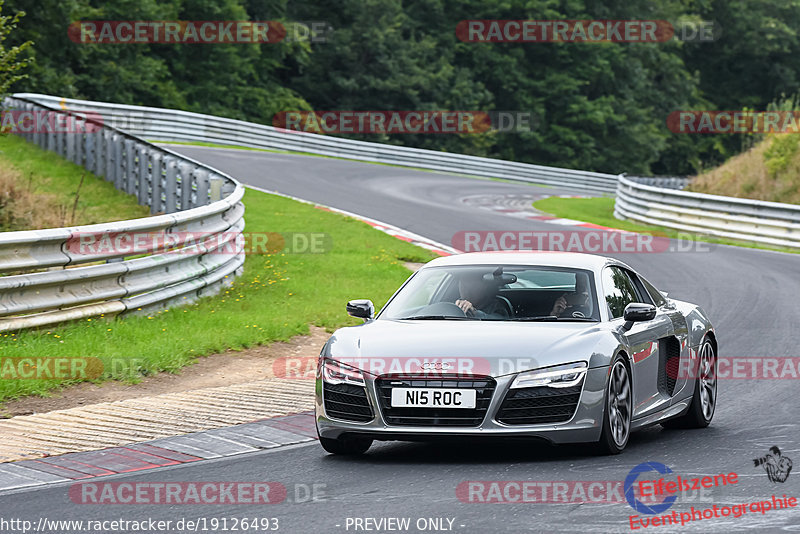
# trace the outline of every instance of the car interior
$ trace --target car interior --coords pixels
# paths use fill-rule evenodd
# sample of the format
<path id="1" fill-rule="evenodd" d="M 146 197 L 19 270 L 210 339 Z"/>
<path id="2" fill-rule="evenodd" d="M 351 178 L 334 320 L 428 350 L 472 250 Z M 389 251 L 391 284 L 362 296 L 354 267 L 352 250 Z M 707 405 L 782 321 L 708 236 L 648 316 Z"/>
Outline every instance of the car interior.
<path id="1" fill-rule="evenodd" d="M 577 284 L 576 280 L 578 276 L 584 277 L 583 284 L 585 288 L 592 288 L 588 273 L 562 273 L 570 275 L 571 283 L 565 283 L 545 287 L 537 286 L 530 279 L 526 279 L 525 273 L 519 273 L 519 279 L 513 282 L 500 285 L 495 298 L 499 299 L 508 310 L 510 318 L 538 317 L 550 315 L 557 299 L 564 294 L 571 305 L 571 296 L 575 293 Z M 444 302 L 454 302 L 460 298 L 458 284 L 456 277 L 449 277 L 434 294 L 431 303 Z M 591 291 L 588 306 L 580 307 L 583 317 L 599 317 Z"/>

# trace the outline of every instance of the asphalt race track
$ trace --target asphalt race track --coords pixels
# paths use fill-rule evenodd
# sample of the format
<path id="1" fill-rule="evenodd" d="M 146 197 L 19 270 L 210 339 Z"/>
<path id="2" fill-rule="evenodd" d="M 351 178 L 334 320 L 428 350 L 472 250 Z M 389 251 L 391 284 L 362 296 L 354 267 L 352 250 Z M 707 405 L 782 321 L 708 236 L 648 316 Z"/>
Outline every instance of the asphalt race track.
<path id="1" fill-rule="evenodd" d="M 481 503 L 460 501 L 455 490 L 463 481 L 621 481 L 638 463 L 662 462 L 683 478 L 737 472 L 738 484 L 683 494 L 668 512 L 769 500 L 774 495 L 800 496 L 800 472 L 792 473 L 784 483 L 770 481 L 763 469 L 752 462 L 777 445 L 785 456 L 800 462 L 800 389 L 795 379 L 720 380 L 717 410 L 711 427 L 701 430 L 665 430 L 658 426 L 632 435 L 627 451 L 615 457 L 595 456 L 587 446 L 554 447 L 528 443 L 378 443 L 362 458 L 352 459 L 329 456 L 315 443 L 109 478 L 114 481 L 278 481 L 289 489 L 286 502 L 259 506 L 233 505 L 75 505 L 69 500 L 66 484 L 0 495 L 0 507 L 20 518 L 82 519 L 279 518 L 280 532 L 366 532 L 365 528 L 356 529 L 354 518 L 410 518 L 410 532 L 432 531 L 437 522 L 416 521 L 444 517 L 439 529 L 457 532 L 631 532 L 629 517 L 636 512 L 625 502 L 597 503 Z M 456 232 L 480 230 L 563 230 L 547 223 L 503 214 L 486 206 L 507 202 L 522 204 L 532 197 L 581 192 L 486 180 L 333 159 L 251 151 L 174 146 L 177 151 L 227 172 L 246 184 L 310 200 L 383 221 L 449 245 Z M 715 322 L 721 356 L 753 357 L 799 357 L 796 340 L 800 326 L 800 256 L 726 246 L 702 245 L 702 250 L 669 253 L 611 254 L 630 264 L 672 297 L 699 303 Z M 796 508 L 689 522 L 680 531 L 726 532 L 749 530 L 755 532 L 800 532 L 800 511 Z M 676 527 L 651 525 L 645 532 L 676 532 Z M 305 489 L 318 484 L 317 499 L 309 498 Z M 390 532 L 391 528 L 362 523 L 373 531 Z"/>

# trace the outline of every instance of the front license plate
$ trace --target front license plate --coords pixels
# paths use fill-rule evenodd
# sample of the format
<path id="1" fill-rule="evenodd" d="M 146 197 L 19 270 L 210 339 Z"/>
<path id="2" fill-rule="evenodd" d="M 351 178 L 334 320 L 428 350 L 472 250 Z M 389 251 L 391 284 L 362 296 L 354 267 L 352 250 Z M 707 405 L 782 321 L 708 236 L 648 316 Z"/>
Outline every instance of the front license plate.
<path id="1" fill-rule="evenodd" d="M 472 389 L 415 388 L 392 388 L 391 407 L 398 407 L 449 408 L 467 408 L 471 409 L 476 407 L 476 391 Z"/>

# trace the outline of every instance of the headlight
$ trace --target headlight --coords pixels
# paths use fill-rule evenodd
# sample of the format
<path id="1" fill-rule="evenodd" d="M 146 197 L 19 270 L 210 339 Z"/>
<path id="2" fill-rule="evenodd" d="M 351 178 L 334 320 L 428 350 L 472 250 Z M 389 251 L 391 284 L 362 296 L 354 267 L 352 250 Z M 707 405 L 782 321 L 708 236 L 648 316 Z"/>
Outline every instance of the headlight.
<path id="1" fill-rule="evenodd" d="M 350 384 L 360 386 L 365 385 L 362 373 L 359 369 L 337 361 L 325 358 L 323 361 L 322 370 L 322 378 L 324 382 L 334 385 L 339 384 Z"/>
<path id="2" fill-rule="evenodd" d="M 518 388 L 539 387 L 544 386 L 556 388 L 564 388 L 577 385 L 581 381 L 587 370 L 587 364 L 584 362 L 577 362 L 568 364 L 545 368 L 519 373 L 510 388 Z"/>

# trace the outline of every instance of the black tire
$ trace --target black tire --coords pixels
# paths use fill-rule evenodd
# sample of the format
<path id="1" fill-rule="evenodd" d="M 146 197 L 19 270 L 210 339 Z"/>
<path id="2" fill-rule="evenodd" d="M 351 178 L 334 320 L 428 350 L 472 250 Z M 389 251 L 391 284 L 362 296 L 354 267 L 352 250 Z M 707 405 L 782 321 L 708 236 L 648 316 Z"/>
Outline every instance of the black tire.
<path id="1" fill-rule="evenodd" d="M 321 437 L 318 439 L 324 450 L 331 454 L 346 455 L 359 455 L 365 453 L 373 443 L 372 439 L 357 437 L 350 437 L 346 436 L 337 439 Z"/>
<path id="2" fill-rule="evenodd" d="M 613 455 L 621 453 L 627 445 L 630 434 L 633 402 L 633 393 L 629 370 L 622 355 L 617 355 L 611 365 L 604 398 L 604 414 L 601 435 L 598 444 L 602 453 Z M 624 376 L 624 385 L 618 383 L 619 378 Z M 621 433 L 618 424 L 624 427 Z M 620 401 L 625 395 L 625 401 Z M 619 388 L 624 387 L 624 391 Z"/>
<path id="3" fill-rule="evenodd" d="M 699 351 L 698 371 L 695 380 L 695 386 L 691 402 L 685 414 L 661 423 L 663 427 L 672 429 L 679 428 L 704 428 L 708 426 L 713 418 L 716 406 L 717 396 L 717 355 L 712 342 L 706 336 Z M 703 366 L 707 358 L 711 359 L 710 367 Z M 710 408 L 707 402 L 710 398 Z"/>

